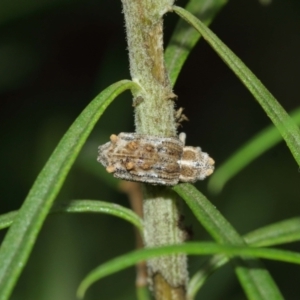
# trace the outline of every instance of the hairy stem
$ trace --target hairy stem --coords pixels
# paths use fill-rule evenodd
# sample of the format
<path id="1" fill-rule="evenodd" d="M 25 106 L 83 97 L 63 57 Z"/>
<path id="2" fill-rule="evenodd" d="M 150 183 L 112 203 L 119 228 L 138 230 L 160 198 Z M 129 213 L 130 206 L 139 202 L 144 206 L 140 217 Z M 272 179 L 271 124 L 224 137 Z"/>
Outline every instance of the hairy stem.
<path id="1" fill-rule="evenodd" d="M 174 0 L 122 0 L 125 17 L 131 76 L 133 81 L 137 82 L 142 88 L 138 91 L 133 91 L 134 99 L 136 132 L 144 134 L 165 137 L 176 136 L 176 123 L 174 115 L 174 100 L 176 96 L 173 92 L 164 62 L 163 35 L 163 15 L 170 10 Z M 154 247 L 169 244 L 183 243 L 186 235 L 184 230 L 180 228 L 181 218 L 177 203 L 176 195 L 163 187 L 155 187 L 145 184 L 143 188 L 144 200 L 144 242 L 146 247 Z M 186 255 L 180 254 L 152 259 L 147 262 L 150 285 L 157 300 L 179 300 L 186 299 L 186 287 L 188 276 Z"/>
<path id="2" fill-rule="evenodd" d="M 130 65 L 130 69 L 132 80 L 138 83 L 141 87 L 141 91 L 136 92 L 134 96 L 136 131 L 140 133 L 165 137 L 166 136 L 176 136 L 176 128 L 174 118 L 174 101 L 175 96 L 172 92 L 170 81 L 165 69 L 163 52 L 163 23 L 162 16 L 170 7 L 172 3 L 170 0 L 166 1 L 158 0 L 123 0 L 123 5 L 125 18 Z"/>

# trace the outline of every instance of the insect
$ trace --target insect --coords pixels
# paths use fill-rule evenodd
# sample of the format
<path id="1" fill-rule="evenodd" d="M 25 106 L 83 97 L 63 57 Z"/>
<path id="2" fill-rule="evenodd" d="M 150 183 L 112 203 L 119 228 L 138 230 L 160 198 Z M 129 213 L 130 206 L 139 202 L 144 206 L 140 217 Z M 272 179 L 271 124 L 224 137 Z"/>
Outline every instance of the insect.
<path id="1" fill-rule="evenodd" d="M 175 185 L 179 182 L 194 182 L 198 180 L 202 180 L 213 173 L 214 169 L 214 160 L 206 153 L 202 152 L 200 147 L 185 146 L 186 134 L 182 133 L 178 137 L 162 137 L 146 135 L 134 133 L 121 133 L 118 136 L 114 134 L 110 136 L 110 141 L 98 147 L 98 156 L 97 161 L 103 165 L 109 173 L 113 173 L 114 177 L 130 181 L 135 181 L 153 184 L 154 185 L 166 185 L 170 186 Z"/>

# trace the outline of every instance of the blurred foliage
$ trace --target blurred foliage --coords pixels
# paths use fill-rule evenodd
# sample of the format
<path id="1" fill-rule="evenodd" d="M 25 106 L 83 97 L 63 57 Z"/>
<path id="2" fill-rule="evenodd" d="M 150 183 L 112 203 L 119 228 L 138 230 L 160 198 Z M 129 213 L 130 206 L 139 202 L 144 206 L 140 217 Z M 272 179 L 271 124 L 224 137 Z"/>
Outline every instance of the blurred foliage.
<path id="1" fill-rule="evenodd" d="M 18 209 L 37 175 L 65 131 L 91 99 L 106 86 L 121 79 L 129 78 L 128 63 L 121 5 L 120 1 L 71 0 L 55 1 L 12 0 L 2 2 L 0 6 L 0 122 L 0 185 L 1 213 Z M 133 249 L 135 244 L 133 229 L 124 221 L 104 215 L 56 215 L 48 218 L 29 261 L 11 299 L 68 300 L 74 299 L 77 286 L 83 276 L 100 263 Z M 175 90 L 179 97 L 178 106 L 183 106 L 190 121 L 182 125 L 190 145 L 199 145 L 216 160 L 216 166 L 230 156 L 235 150 L 270 123 L 268 119 L 249 93 L 207 44 L 202 41 L 193 51 L 179 77 Z M 260 5 L 271 1 L 245 1 L 231 0 L 212 24 L 212 29 L 255 73 L 288 111 L 299 106 L 298 78 L 300 78 L 300 4 L 298 0 L 273 1 L 268 5 Z M 247 167 L 226 186 L 222 194 L 210 197 L 218 208 L 235 227 L 242 234 L 264 225 L 297 215 L 300 210 L 298 168 L 285 145 L 281 143 Z M 106 141 L 111 133 L 133 131 L 133 112 L 129 94 L 125 94 L 110 106 L 86 144 L 57 201 L 65 201 L 77 198 L 101 199 L 129 206 L 125 195 L 103 184 L 102 175 L 97 178 L 97 169 L 102 167 L 96 163 L 97 145 Z M 134 299 L 134 268 L 107 278 L 93 286 L 85 299 Z M 199 299 L 243 299 L 243 294 L 230 268 L 226 268 L 212 277 L 200 292 Z M 300 295 L 300 287 L 295 283 L 300 274 L 299 267 L 275 262 L 265 262 L 288 300 Z M 187 222 L 193 225 L 194 239 L 206 240 L 207 236 L 186 208 Z M 166 42 L 177 19 L 172 13 L 166 16 Z M 196 271 L 204 258 L 192 257 L 190 261 L 191 271 Z M 207 181 L 196 184 L 205 192 Z M 289 249 L 299 251 L 299 244 L 292 244 Z M 183 5 L 182 1 L 177 1 L 176 5 Z M 108 230 L 99 232 L 100 227 Z"/>

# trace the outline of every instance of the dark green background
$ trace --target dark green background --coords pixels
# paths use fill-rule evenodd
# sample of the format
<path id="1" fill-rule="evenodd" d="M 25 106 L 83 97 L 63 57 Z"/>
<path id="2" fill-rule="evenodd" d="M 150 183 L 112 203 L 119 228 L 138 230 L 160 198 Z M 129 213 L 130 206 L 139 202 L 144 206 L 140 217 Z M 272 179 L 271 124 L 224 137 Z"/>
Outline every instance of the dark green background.
<path id="1" fill-rule="evenodd" d="M 35 178 L 67 128 L 94 96 L 111 83 L 129 77 L 127 53 L 121 4 L 119 0 L 72 0 L 9 0 L 0 3 L 0 177 L 0 209 L 2 213 L 19 208 L 27 194 Z M 75 299 L 75 291 L 81 279 L 92 269 L 104 261 L 134 249 L 134 235 L 131 226 L 116 218 L 103 215 L 55 215 L 48 218 L 14 293 L 11 299 L 68 300 Z M 190 122 L 185 123 L 182 129 L 187 133 L 189 145 L 200 146 L 214 158 L 218 166 L 246 141 L 271 122 L 250 94 L 202 39 L 185 64 L 174 91 L 179 96 L 178 107 L 183 106 Z M 300 2 L 296 0 L 274 0 L 272 5 L 264 6 L 254 0 L 231 0 L 218 16 L 211 27 L 217 34 L 250 68 L 262 81 L 288 111 L 299 106 L 300 52 Z M 207 195 L 240 233 L 245 233 L 264 225 L 297 215 L 300 211 L 300 174 L 297 166 L 285 144 L 281 143 L 254 162 L 233 179 L 219 196 Z M 97 146 L 107 140 L 110 134 L 134 130 L 133 113 L 130 96 L 128 92 L 111 105 L 97 125 L 68 177 L 65 185 L 59 196 L 59 202 L 74 199 L 97 199 L 116 202 L 128 207 L 126 196 L 105 186 L 98 173 L 102 167 L 96 162 Z M 86 299 L 134 299 L 134 268 L 107 278 L 94 285 L 88 293 Z M 213 276 L 199 294 L 199 299 L 241 299 L 245 298 L 229 265 Z M 286 299 L 300 299 L 299 266 L 276 262 L 265 262 L 283 293 Z M 208 239 L 207 235 L 186 209 L 187 223 L 193 226 L 195 240 Z M 167 14 L 165 26 L 167 42 L 177 19 L 175 15 Z M 190 259 L 192 273 L 199 268 L 202 258 Z M 300 251 L 299 242 L 284 248 Z M 205 194 L 207 181 L 196 184 Z M 178 1 L 176 5 L 183 5 L 185 1 Z"/>

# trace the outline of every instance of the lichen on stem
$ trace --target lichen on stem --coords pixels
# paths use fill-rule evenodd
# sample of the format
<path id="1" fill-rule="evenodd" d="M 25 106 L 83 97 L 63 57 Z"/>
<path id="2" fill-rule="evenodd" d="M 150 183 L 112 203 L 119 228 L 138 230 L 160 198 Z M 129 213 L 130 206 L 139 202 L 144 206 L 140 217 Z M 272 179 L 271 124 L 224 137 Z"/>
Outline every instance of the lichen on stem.
<path id="1" fill-rule="evenodd" d="M 132 80 L 140 85 L 141 89 L 133 92 L 134 100 L 136 133 L 165 137 L 176 136 L 176 123 L 174 109 L 174 100 L 176 96 L 173 91 L 165 66 L 164 60 L 163 37 L 163 15 L 171 10 L 174 0 L 122 0 L 125 19 L 130 65 L 130 71 Z M 143 185 L 144 235 L 145 247 L 155 247 L 170 244 L 178 244 L 184 242 L 186 234 L 180 225 L 182 218 L 178 206 L 178 200 L 175 194 L 164 187 Z M 187 265 L 187 259 L 185 254 L 150 259 L 147 263 L 150 286 L 157 300 L 182 300 L 186 298 L 186 286 L 188 278 Z"/>

